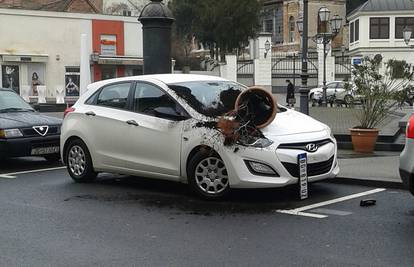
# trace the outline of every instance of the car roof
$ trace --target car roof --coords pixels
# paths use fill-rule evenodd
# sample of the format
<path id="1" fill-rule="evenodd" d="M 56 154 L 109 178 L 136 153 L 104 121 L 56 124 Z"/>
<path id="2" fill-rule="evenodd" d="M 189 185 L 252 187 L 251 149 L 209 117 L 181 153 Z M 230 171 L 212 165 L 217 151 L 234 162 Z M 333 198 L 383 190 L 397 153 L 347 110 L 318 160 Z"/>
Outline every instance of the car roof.
<path id="1" fill-rule="evenodd" d="M 193 74 L 151 74 L 149 75 L 131 76 L 98 81 L 88 85 L 88 89 L 96 89 L 108 84 L 117 82 L 128 81 L 144 81 L 157 80 L 167 84 L 179 83 L 183 82 L 206 81 L 228 81 L 225 79 L 220 77 L 207 75 Z"/>

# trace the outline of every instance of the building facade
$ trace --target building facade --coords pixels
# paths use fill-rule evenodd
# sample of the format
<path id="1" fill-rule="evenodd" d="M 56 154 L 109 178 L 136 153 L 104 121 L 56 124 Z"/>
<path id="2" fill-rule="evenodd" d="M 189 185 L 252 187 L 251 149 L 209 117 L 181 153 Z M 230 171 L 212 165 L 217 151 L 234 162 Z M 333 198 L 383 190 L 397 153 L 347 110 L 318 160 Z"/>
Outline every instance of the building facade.
<path id="1" fill-rule="evenodd" d="M 48 101 L 53 102 L 58 91 L 63 88 L 67 97 L 75 97 L 79 96 L 80 60 L 80 34 L 87 34 L 91 68 L 91 76 L 93 81 L 130 75 L 137 75 L 142 73 L 142 26 L 135 18 L 90 14 L 8 9 L 0 9 L 0 31 L 4 37 L 0 39 L 0 86 L 7 88 L 12 88 L 22 95 L 28 90 L 32 100 L 36 101 L 37 87 L 46 86 L 46 97 Z"/>
<path id="2" fill-rule="evenodd" d="M 35 10 L 50 11 L 63 12 L 86 13 L 102 13 L 102 8 L 103 0 L 29 0 L 31 1 L 23 0 L 4 0 L 0 2 L 0 8 L 22 9 L 27 10 Z"/>
<path id="3" fill-rule="evenodd" d="M 301 36 L 297 30 L 296 21 L 302 16 L 303 10 L 303 0 L 273 0 L 271 1 L 265 1 L 261 17 L 262 29 L 263 31 L 272 33 L 273 51 L 280 52 L 299 51 L 300 49 Z M 331 12 L 331 16 L 338 14 L 343 20 L 344 25 L 339 33 L 333 41 L 332 46 L 334 48 L 338 48 L 343 45 L 347 46 L 347 26 L 345 25 L 346 9 L 346 0 L 309 0 L 308 33 L 310 39 L 308 44 L 310 51 L 316 51 L 317 44 L 310 38 L 318 33 L 318 11 L 323 6 L 327 7 Z"/>
<path id="4" fill-rule="evenodd" d="M 414 2 L 410 0 L 395 0 L 391 1 L 387 0 L 370 0 L 348 15 L 349 27 L 350 27 L 349 36 L 350 43 L 349 47 L 350 55 L 353 57 L 354 63 L 358 63 L 364 56 L 373 56 L 380 53 L 385 60 L 392 59 L 401 60 L 405 60 L 410 63 L 414 63 L 414 54 L 412 48 L 406 45 L 403 38 L 403 30 L 406 25 L 414 29 Z"/>

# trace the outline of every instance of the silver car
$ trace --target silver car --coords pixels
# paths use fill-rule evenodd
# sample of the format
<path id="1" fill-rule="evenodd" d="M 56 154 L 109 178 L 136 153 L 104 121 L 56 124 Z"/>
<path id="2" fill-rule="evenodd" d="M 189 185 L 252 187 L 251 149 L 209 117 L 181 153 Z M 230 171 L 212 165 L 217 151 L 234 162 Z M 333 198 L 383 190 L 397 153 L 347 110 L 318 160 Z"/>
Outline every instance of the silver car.
<path id="1" fill-rule="evenodd" d="M 406 188 L 410 190 L 410 191 L 414 196 L 414 113 L 410 118 L 407 125 L 406 136 L 406 140 L 405 147 L 400 156 L 400 165 L 399 169 L 400 175 Z"/>

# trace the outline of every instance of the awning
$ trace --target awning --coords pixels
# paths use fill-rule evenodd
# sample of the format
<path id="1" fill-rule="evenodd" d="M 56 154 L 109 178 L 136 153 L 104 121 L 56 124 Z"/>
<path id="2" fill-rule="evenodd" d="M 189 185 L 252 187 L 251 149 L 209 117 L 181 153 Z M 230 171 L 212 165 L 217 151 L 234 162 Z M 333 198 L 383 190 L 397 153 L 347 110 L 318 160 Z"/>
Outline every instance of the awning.
<path id="1" fill-rule="evenodd" d="M 2 61 L 5 62 L 48 62 L 48 55 L 42 54 L 18 54 L 20 55 L 12 54 L 2 54 Z"/>
<path id="2" fill-rule="evenodd" d="M 143 58 L 134 57 L 120 56 L 105 56 L 99 55 L 99 59 L 98 59 L 97 63 L 103 65 L 143 65 Z"/>

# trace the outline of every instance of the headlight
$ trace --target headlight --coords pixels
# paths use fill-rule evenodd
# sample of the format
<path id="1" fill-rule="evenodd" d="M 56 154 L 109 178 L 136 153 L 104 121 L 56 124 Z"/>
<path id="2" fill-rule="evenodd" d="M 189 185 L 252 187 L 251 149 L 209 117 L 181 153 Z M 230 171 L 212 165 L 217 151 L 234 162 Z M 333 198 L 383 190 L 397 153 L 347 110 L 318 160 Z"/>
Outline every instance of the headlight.
<path id="1" fill-rule="evenodd" d="M 245 160 L 245 162 L 247 166 L 251 173 L 258 175 L 273 176 L 279 177 L 279 174 L 271 167 L 263 163 L 253 161 Z"/>
<path id="2" fill-rule="evenodd" d="M 328 136 L 329 134 L 331 138 L 335 139 L 334 135 L 331 129 L 330 128 L 326 128 L 326 130 L 328 134 Z"/>
<path id="3" fill-rule="evenodd" d="M 0 132 L 0 138 L 7 138 L 22 137 L 23 135 L 19 129 L 1 129 Z"/>
<path id="4" fill-rule="evenodd" d="M 266 138 L 258 138 L 258 139 L 253 142 L 254 143 L 249 144 L 249 146 L 254 147 L 260 148 L 264 148 L 270 146 L 274 142 Z"/>

